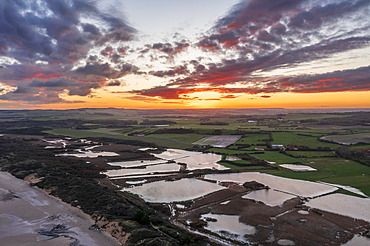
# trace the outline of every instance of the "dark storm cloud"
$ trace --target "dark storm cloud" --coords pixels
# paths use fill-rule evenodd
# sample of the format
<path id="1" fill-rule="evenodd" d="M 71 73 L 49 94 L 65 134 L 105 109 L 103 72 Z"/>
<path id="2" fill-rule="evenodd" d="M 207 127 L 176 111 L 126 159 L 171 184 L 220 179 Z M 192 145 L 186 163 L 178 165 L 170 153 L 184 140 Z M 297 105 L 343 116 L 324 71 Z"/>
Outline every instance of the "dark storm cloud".
<path id="1" fill-rule="evenodd" d="M 107 86 L 119 86 L 123 83 L 119 82 L 121 81 L 115 80 L 113 81 L 112 81 L 108 83 L 104 84 Z"/>
<path id="2" fill-rule="evenodd" d="M 175 56 L 179 53 L 184 52 L 190 47 L 190 43 L 184 39 L 180 41 L 175 41 L 172 43 L 167 42 L 165 43 L 159 42 L 152 44 L 147 44 L 142 48 L 137 51 L 141 54 L 141 58 L 145 54 L 155 51 L 166 54 L 165 58 L 169 60 L 173 60 Z M 159 58 L 163 58 L 165 56 L 155 56 L 151 53 L 151 60 L 155 60 Z"/>
<path id="3" fill-rule="evenodd" d="M 57 78 L 51 79 L 44 81 L 37 79 L 33 79 L 29 85 L 28 84 L 28 88 L 42 88 L 46 91 L 59 92 L 63 92 L 64 90 L 68 90 L 70 95 L 86 96 L 91 93 L 91 89 L 96 89 L 101 87 L 101 84 L 100 84 L 96 82 L 82 82 L 65 78 L 61 77 L 62 78 Z"/>
<path id="4" fill-rule="evenodd" d="M 0 2 L 0 36 L 3 41 L 2 47 L 8 48 L 7 55 L 21 61 L 29 59 L 40 59 L 55 63 L 64 63 L 74 61 L 83 58 L 92 47 L 96 44 L 103 44 L 109 41 L 114 42 L 131 40 L 134 29 L 130 27 L 121 20 L 110 16 L 99 11 L 95 6 L 93 1 L 86 1 L 74 0 L 70 1 L 56 0 L 51 0 L 38 2 L 18 1 L 5 0 Z M 108 26 L 108 30 L 102 30 L 91 24 L 81 22 L 81 15 L 93 16 L 105 22 Z M 46 15 L 48 11 L 52 14 Z M 2 48 L 3 52 L 7 49 Z"/>
<path id="5" fill-rule="evenodd" d="M 100 53 L 102 55 L 108 57 L 112 57 L 114 55 L 114 51 L 112 47 L 112 46 L 109 45 L 105 47 Z"/>
<path id="6" fill-rule="evenodd" d="M 101 55 L 107 57 L 105 58 L 109 58 L 112 63 L 117 63 L 121 62 L 121 58 L 122 58 L 127 54 L 128 48 L 129 47 L 120 47 L 116 49 L 114 49 L 111 45 L 107 45 L 100 53 Z"/>
<path id="7" fill-rule="evenodd" d="M 326 92 L 349 91 L 359 91 L 370 90 L 370 66 L 354 69 L 337 71 L 329 73 L 324 74 L 310 75 L 300 76 L 285 78 L 278 80 L 270 85 L 274 87 L 278 90 L 283 90 L 292 92 L 307 93 Z"/>
<path id="8" fill-rule="evenodd" d="M 222 46 L 229 47 L 238 46 L 242 43 L 250 43 L 257 36 L 258 31 L 260 31 L 259 37 L 262 41 L 266 39 L 270 41 L 275 39 L 263 29 L 274 24 L 275 24 L 290 11 L 296 10 L 302 1 L 300 0 L 277 0 L 273 1 L 267 0 L 253 0 L 251 1 L 243 1 L 234 7 L 234 9 L 226 16 L 218 21 L 213 30 L 214 33 L 203 38 L 198 44 L 200 48 L 215 50 L 221 49 Z"/>
<path id="9" fill-rule="evenodd" d="M 0 82 L 17 88 L 12 92 L 2 95 L 0 99 L 6 100 L 27 101 L 34 103 L 47 103 L 64 102 L 58 95 L 67 91 L 69 95 L 88 96 L 94 89 L 101 88 L 108 79 L 116 79 L 138 69 L 130 64 L 123 64 L 113 67 L 108 63 L 102 63 L 98 56 L 87 56 L 92 49 L 103 46 L 102 55 L 109 57 L 112 62 L 118 62 L 120 52 L 115 53 L 110 44 L 119 42 L 132 40 L 135 30 L 122 20 L 100 10 L 96 5 L 96 1 L 84 0 L 72 0 L 68 1 L 60 0 L 34 1 L 2 0 L 0 4 L 0 55 L 15 59 L 17 63 L 9 63 L 4 65 L 4 69 L 0 70 Z M 87 65 L 72 71 L 73 62 L 88 60 Z M 35 61 L 42 62 L 35 65 Z M 89 24 L 89 20 L 95 21 Z M 99 27 L 95 23 L 100 23 Z"/>
<path id="10" fill-rule="evenodd" d="M 188 41 L 184 40 L 179 41 L 181 42 L 175 42 L 174 45 L 174 49 L 178 52 L 182 52 L 186 50 L 190 45 Z"/>
<path id="11" fill-rule="evenodd" d="M 60 96 L 61 93 L 65 93 L 69 95 L 86 96 L 92 92 L 92 89 L 96 89 L 101 87 L 101 83 L 91 82 L 82 82 L 75 80 L 68 79 L 68 78 L 61 77 L 59 78 L 53 78 L 46 80 L 34 79 L 28 83 L 17 83 L 17 89 L 4 95 L 0 95 L 0 100 L 25 101 L 31 104 L 40 104 L 68 102 L 68 101 L 63 100 Z"/>
<path id="12" fill-rule="evenodd" d="M 101 31 L 100 33 L 99 27 L 98 29 L 95 25 L 87 23 L 83 23 L 82 26 L 84 32 L 89 33 L 92 35 L 96 36 L 94 37 L 100 37 L 101 35 Z"/>
<path id="13" fill-rule="evenodd" d="M 206 37 L 202 39 L 198 44 L 199 47 L 205 50 L 219 50 L 220 48 L 219 43 L 215 40 L 213 40 L 207 37 Z"/>
<path id="14" fill-rule="evenodd" d="M 318 2 L 310 1 L 290 0 L 279 0 L 275 1 L 263 0 L 253 0 L 251 1 L 243 1 L 234 7 L 233 11 L 223 18 L 221 18 L 211 31 L 209 35 L 203 37 L 198 44 L 200 48 L 205 50 L 222 51 L 229 48 L 233 48 L 240 51 L 240 54 L 258 54 L 276 51 L 280 49 L 284 52 L 288 52 L 292 49 L 301 48 L 308 43 L 312 44 L 314 40 L 328 40 L 332 42 L 335 36 L 324 30 L 333 26 L 333 28 L 339 27 L 337 22 L 344 19 L 359 18 L 360 23 L 366 12 L 370 11 L 370 2 L 365 0 L 349 1 Z M 338 31 L 338 38 L 344 38 L 343 34 L 348 34 L 345 38 L 356 37 L 362 32 L 357 30 L 358 33 L 353 33 L 357 26 L 352 28 L 345 27 Z M 368 21 L 367 28 L 370 28 Z"/>
<path id="15" fill-rule="evenodd" d="M 336 19 L 341 16 L 348 13 L 357 11 L 363 8 L 368 8 L 370 2 L 366 0 L 352 1 L 354 0 L 348 0 L 346 1 L 338 1 L 326 5 L 316 6 L 310 9 L 301 12 L 297 15 L 295 17 L 291 18 L 289 22 L 288 27 L 294 27 L 302 29 L 310 29 L 320 27 L 324 23 L 329 20 Z"/>
<path id="16" fill-rule="evenodd" d="M 130 73 L 134 73 L 139 70 L 138 69 L 138 68 L 132 65 L 128 64 L 121 64 L 116 68 L 112 67 L 109 63 L 100 64 L 102 63 L 89 63 L 84 66 L 80 67 L 78 67 L 75 71 L 74 69 L 74 73 L 82 78 L 87 78 L 91 80 L 99 81 L 107 79 L 116 79 L 124 76 Z"/>
<path id="17" fill-rule="evenodd" d="M 154 76 L 161 77 L 170 77 L 178 75 L 189 74 L 189 71 L 185 65 L 181 65 L 183 66 L 172 67 L 170 70 L 162 71 L 152 71 L 148 73 L 152 75 Z"/>

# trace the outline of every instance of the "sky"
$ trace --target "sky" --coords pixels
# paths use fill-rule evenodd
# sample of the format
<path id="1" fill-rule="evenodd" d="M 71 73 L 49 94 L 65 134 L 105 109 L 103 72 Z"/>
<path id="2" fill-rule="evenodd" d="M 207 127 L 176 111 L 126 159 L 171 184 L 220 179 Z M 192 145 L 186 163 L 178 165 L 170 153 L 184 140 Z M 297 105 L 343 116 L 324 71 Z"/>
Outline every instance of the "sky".
<path id="1" fill-rule="evenodd" d="M 0 0 L 0 109 L 56 109 L 113 107 L 120 108 L 251 108 L 370 108 L 370 0 L 362 0 L 159 0 Z"/>

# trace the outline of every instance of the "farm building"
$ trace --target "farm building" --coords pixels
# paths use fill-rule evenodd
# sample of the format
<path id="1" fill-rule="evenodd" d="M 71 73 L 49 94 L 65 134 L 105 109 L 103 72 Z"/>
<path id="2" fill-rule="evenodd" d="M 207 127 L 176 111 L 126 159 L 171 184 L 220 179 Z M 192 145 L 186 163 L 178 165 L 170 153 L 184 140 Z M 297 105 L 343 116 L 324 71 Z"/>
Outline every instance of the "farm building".
<path id="1" fill-rule="evenodd" d="M 284 152 L 285 148 L 283 145 L 271 145 L 272 150 L 273 149 L 276 149 L 283 150 Z"/>

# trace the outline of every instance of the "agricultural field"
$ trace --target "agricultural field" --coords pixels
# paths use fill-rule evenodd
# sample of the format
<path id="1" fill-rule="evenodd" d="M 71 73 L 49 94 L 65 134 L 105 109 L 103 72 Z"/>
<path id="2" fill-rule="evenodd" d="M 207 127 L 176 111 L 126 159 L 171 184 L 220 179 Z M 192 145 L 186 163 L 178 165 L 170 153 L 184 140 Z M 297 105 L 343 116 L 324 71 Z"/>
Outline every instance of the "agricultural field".
<path id="1" fill-rule="evenodd" d="M 250 155 L 257 158 L 261 160 L 266 160 L 266 161 L 278 164 L 283 164 L 300 163 L 304 163 L 308 162 L 304 159 L 297 158 L 286 155 L 283 154 L 278 151 L 263 151 L 265 152 L 258 153 L 258 154 L 254 152 L 249 152 L 249 156 Z"/>
<path id="2" fill-rule="evenodd" d="M 308 173 L 306 172 L 296 172 L 289 170 L 285 169 L 281 169 L 277 171 L 264 171 L 264 172 L 284 177 L 312 181 L 320 181 L 329 183 L 338 184 L 355 187 L 359 189 L 363 192 L 369 196 L 370 194 L 370 167 L 361 164 L 357 162 L 336 157 L 315 157 L 311 158 L 307 158 L 305 165 L 307 165 L 313 168 L 317 169 L 317 171 Z"/>
<path id="3" fill-rule="evenodd" d="M 312 120 L 330 118 L 340 118 L 344 116 L 341 114 L 306 114 L 300 113 L 298 114 L 290 114 L 284 117 L 285 120 Z M 347 115 L 347 117 L 350 117 L 352 115 Z"/>
<path id="4" fill-rule="evenodd" d="M 236 145 L 241 144 L 258 145 L 265 145 L 267 140 L 270 138 L 269 134 L 245 134 L 245 136 L 239 140 L 239 141 L 235 143 Z"/>
<path id="5" fill-rule="evenodd" d="M 230 155 L 241 154 L 245 154 L 246 152 L 247 151 L 236 150 L 220 148 L 210 148 L 206 150 L 208 151 L 206 152 L 221 154 Z"/>
<path id="6" fill-rule="evenodd" d="M 312 149 L 317 149 L 326 147 L 331 149 L 335 149 L 339 147 L 339 145 L 332 143 L 328 143 L 319 141 L 317 138 L 300 134 L 299 133 L 289 132 L 274 132 L 272 133 L 272 137 L 273 139 L 272 144 L 281 144 L 285 146 L 287 145 L 306 146 Z"/>
<path id="7" fill-rule="evenodd" d="M 332 151 L 286 151 L 286 153 L 295 157 L 302 158 L 319 157 L 333 157 L 337 155 Z"/>
<path id="8" fill-rule="evenodd" d="M 324 136 L 320 139 L 333 142 L 340 144 L 346 145 L 361 144 L 359 143 L 366 144 L 370 144 L 370 133 L 362 133 L 358 134 L 340 135 L 332 135 Z"/>
<path id="9" fill-rule="evenodd" d="M 266 167 L 262 166 L 255 165 L 251 166 L 240 166 L 234 165 L 226 162 L 222 162 L 222 161 L 218 163 L 224 166 L 233 170 L 256 170 L 260 171 Z"/>
<path id="10" fill-rule="evenodd" d="M 233 144 L 239 140 L 241 136 L 239 135 L 221 135 L 217 136 L 212 136 L 203 138 L 193 143 L 193 144 L 198 145 L 210 145 L 213 147 L 225 148 L 226 147 Z"/>
<path id="11" fill-rule="evenodd" d="M 163 139 L 167 139 L 180 142 L 183 143 L 191 143 L 195 142 L 200 139 L 204 137 L 204 135 L 200 134 L 193 133 L 190 133 L 186 134 L 153 134 L 147 135 L 147 137 L 154 138 Z"/>

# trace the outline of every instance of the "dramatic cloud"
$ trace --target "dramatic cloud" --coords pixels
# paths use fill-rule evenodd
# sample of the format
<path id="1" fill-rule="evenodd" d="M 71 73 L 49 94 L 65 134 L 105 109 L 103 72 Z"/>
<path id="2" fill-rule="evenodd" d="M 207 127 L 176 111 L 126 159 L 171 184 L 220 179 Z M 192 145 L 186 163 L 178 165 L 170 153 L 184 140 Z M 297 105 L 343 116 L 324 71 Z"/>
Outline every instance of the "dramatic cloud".
<path id="1" fill-rule="evenodd" d="M 118 64 L 125 51 L 120 47 L 116 50 L 111 47 L 118 42 L 126 42 L 132 40 L 135 30 L 120 19 L 100 10 L 97 6 L 95 1 L 85 0 L 75 0 L 21 1 L 5 0 L 0 2 L 0 55 L 12 59 L 3 64 L 4 69 L 0 70 L 0 83 L 17 88 L 12 92 L 2 95 L 1 99 L 18 101 L 23 99 L 33 103 L 51 103 L 60 102 L 59 94 L 68 91 L 68 95 L 88 96 L 92 89 L 100 88 L 107 79 L 116 79 L 139 69 L 134 66 L 123 62 L 114 66 L 95 55 L 87 55 L 95 49 L 101 47 L 101 56 L 109 58 L 109 62 Z M 82 63 L 87 60 L 86 65 L 73 69 L 73 63 Z"/>
<path id="2" fill-rule="evenodd" d="M 53 0 L 43 2 L 17 1 L 5 0 L 0 3 L 0 36 L 4 43 L 6 54 L 19 60 L 30 59 L 38 59 L 56 63 L 62 63 L 74 61 L 84 57 L 94 44 L 103 44 L 107 42 L 127 41 L 132 39 L 134 30 L 121 20 L 110 16 L 99 11 L 92 1 L 71 0 L 73 1 Z M 93 24 L 84 22 L 81 18 L 85 16 L 93 17 L 105 23 L 108 28 L 100 29 Z"/>
<path id="3" fill-rule="evenodd" d="M 100 83 L 92 82 L 94 83 L 88 82 L 82 83 L 78 81 L 65 78 L 61 78 L 53 79 L 46 80 L 34 79 L 29 83 L 22 83 L 17 85 L 17 89 L 13 91 L 6 94 L 0 95 L 0 100 L 25 101 L 32 103 L 52 103 L 69 102 L 62 99 L 59 94 L 64 93 L 68 95 L 86 96 L 90 94 L 92 89 L 96 89 L 101 87 Z"/>
<path id="4" fill-rule="evenodd" d="M 107 79 L 116 79 L 124 76 L 130 73 L 135 73 L 138 69 L 138 68 L 129 64 L 121 64 L 116 68 L 110 67 L 112 66 L 108 63 L 100 64 L 102 63 L 89 63 L 84 66 L 80 67 L 73 71 L 77 75 L 83 79 L 83 78 L 87 79 L 91 81 L 101 81 Z"/>
<path id="5" fill-rule="evenodd" d="M 146 44 L 144 48 L 139 50 L 139 54 L 143 55 L 154 51 L 165 54 L 167 59 L 172 60 L 174 59 L 176 55 L 187 50 L 190 45 L 189 41 L 184 40 L 180 40 L 182 41 L 175 41 L 172 43 L 163 43 L 159 42 L 152 44 Z"/>
<path id="6" fill-rule="evenodd" d="M 109 86 L 119 86 L 123 84 L 121 82 L 117 80 L 112 80 L 114 81 L 109 82 L 104 85 Z"/>
<path id="7" fill-rule="evenodd" d="M 222 83 L 223 86 L 215 84 L 209 87 L 193 87 L 189 84 L 175 87 L 167 86 L 160 86 L 145 90 L 137 91 L 132 92 L 145 96 L 158 97 L 165 99 L 186 99 L 190 93 L 210 91 L 221 93 L 244 94 L 275 93 L 283 92 L 304 93 L 334 92 L 353 91 L 362 91 L 369 90 L 370 72 L 370 66 L 356 69 L 339 71 L 323 74 L 299 76 L 280 78 L 275 78 L 275 81 L 264 80 L 256 81 L 259 86 L 253 86 L 234 88 L 226 87 L 227 83 Z M 262 95 L 263 98 L 269 98 L 269 95 Z M 228 98 L 226 95 L 222 98 Z"/>
<path id="8" fill-rule="evenodd" d="M 189 72 L 189 71 L 186 66 L 182 65 L 183 66 L 173 67 L 169 70 L 165 71 L 153 71 L 148 73 L 152 75 L 154 76 L 161 77 L 177 76 L 175 75 L 188 74 Z"/>
<path id="9" fill-rule="evenodd" d="M 356 49 L 370 47 L 370 18 L 368 14 L 370 10 L 370 2 L 362 0 L 327 1 L 323 2 L 316 1 L 282 0 L 271 1 L 265 0 L 253 0 L 251 1 L 243 1 L 239 4 L 226 16 L 220 19 L 208 35 L 202 37 L 197 45 L 201 50 L 210 51 L 216 56 L 221 57 L 225 54 L 233 54 L 233 58 L 226 58 L 217 63 L 210 63 L 197 68 L 185 77 L 178 78 L 171 81 L 164 86 L 133 92 L 138 94 L 163 98 L 180 99 L 186 94 L 203 91 L 215 91 L 221 93 L 246 93 L 250 94 L 284 92 L 296 92 L 300 93 L 363 90 L 370 90 L 370 84 L 357 76 L 359 72 L 368 79 L 363 68 L 313 75 L 305 75 L 299 74 L 288 79 L 276 75 L 261 77 L 253 75 L 260 71 L 267 72 L 280 68 L 293 68 L 303 63 L 307 63 L 331 57 L 337 54 Z M 165 72 L 160 71 L 157 76 L 172 75 L 178 74 L 170 71 Z M 327 80 L 313 79 L 320 77 L 337 78 L 332 81 Z M 338 20 L 344 20 L 343 24 L 339 24 Z M 175 67 L 172 71 L 176 71 Z"/>
<path id="10" fill-rule="evenodd" d="M 0 100 L 17 101 L 24 103 L 40 104 L 69 102 L 67 96 L 97 96 L 100 88 L 109 87 L 109 92 L 128 90 L 121 97 L 150 103 L 179 102 L 195 100 L 235 100 L 243 94 L 249 94 L 256 98 L 269 98 L 271 93 L 311 93 L 370 90 L 369 63 L 365 59 L 370 56 L 370 0 L 243 0 L 217 19 L 212 28 L 192 36 L 184 35 L 189 29 L 177 27 L 176 32 L 162 38 L 152 37 L 130 26 L 117 6 L 109 6 L 114 2 L 99 0 L 39 0 L 35 1 L 3 0 L 0 5 Z"/>

